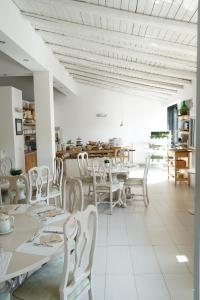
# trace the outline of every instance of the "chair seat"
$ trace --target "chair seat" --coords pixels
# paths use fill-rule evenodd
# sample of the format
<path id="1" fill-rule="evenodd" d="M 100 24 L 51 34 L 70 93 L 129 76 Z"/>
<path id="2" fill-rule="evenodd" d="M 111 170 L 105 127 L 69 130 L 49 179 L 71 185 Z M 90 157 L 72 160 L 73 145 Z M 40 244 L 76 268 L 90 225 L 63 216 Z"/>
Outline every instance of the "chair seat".
<path id="1" fill-rule="evenodd" d="M 14 296 L 24 300 L 60 300 L 59 291 L 59 285 L 60 285 L 63 268 L 63 255 L 59 255 L 33 274 L 14 292 Z M 78 298 L 82 293 L 85 289 L 89 289 L 90 285 L 90 282 L 88 278 L 84 278 L 67 297 L 68 300 L 74 300 Z M 69 273 L 69 283 L 72 278 Z"/>
<path id="2" fill-rule="evenodd" d="M 142 178 L 129 178 L 125 181 L 124 186 L 137 185 L 143 185 L 144 183 L 144 179 Z"/>
<path id="3" fill-rule="evenodd" d="M 103 192 L 101 193 L 105 192 L 109 192 L 111 190 L 114 192 L 118 190 L 123 188 L 123 182 L 119 182 L 110 184 L 109 182 L 107 183 L 97 183 L 96 188 L 96 192 L 98 193 Z"/>
<path id="4" fill-rule="evenodd" d="M 93 183 L 93 177 L 91 176 L 81 176 L 81 178 L 82 182 L 87 183 Z"/>

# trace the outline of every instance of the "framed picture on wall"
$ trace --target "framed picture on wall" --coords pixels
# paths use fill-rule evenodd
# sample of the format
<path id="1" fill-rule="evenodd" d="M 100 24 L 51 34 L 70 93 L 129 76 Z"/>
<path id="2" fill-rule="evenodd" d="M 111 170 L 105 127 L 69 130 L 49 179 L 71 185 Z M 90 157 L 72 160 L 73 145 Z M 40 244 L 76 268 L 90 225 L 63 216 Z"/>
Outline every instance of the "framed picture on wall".
<path id="1" fill-rule="evenodd" d="M 23 134 L 22 119 L 20 119 L 16 118 L 15 121 L 16 135 L 23 135 Z"/>

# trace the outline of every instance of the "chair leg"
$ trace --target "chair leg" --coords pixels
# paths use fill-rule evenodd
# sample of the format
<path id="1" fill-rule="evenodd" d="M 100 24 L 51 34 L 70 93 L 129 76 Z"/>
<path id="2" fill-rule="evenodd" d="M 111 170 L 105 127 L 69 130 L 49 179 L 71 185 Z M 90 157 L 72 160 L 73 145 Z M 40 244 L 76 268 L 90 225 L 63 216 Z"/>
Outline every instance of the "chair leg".
<path id="1" fill-rule="evenodd" d="M 98 193 L 94 192 L 94 203 L 97 208 L 97 194 Z"/>
<path id="2" fill-rule="evenodd" d="M 147 205 L 149 205 L 149 201 L 148 188 L 147 184 L 145 184 L 146 195 L 147 201 Z"/>
<path id="3" fill-rule="evenodd" d="M 113 193 L 114 192 L 110 191 L 110 215 L 112 215 L 112 211 L 113 205 L 112 207 L 113 197 Z"/>
<path id="4" fill-rule="evenodd" d="M 143 196 L 145 207 L 149 206 L 148 205 L 148 202 L 146 192 L 146 188 L 144 183 L 142 187 L 143 191 Z"/>
<path id="5" fill-rule="evenodd" d="M 92 288 L 90 286 L 90 289 L 88 291 L 88 296 L 89 300 L 93 300 Z"/>

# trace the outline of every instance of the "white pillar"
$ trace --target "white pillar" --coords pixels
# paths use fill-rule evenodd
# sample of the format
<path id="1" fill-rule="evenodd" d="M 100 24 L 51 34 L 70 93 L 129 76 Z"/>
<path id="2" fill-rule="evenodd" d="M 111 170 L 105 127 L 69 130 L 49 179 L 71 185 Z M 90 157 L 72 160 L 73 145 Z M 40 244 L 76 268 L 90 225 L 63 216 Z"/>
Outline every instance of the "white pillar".
<path id="1" fill-rule="evenodd" d="M 54 110 L 53 87 L 53 76 L 51 73 L 43 71 L 45 72 L 33 72 L 34 82 L 34 94 L 35 102 L 36 124 L 36 131 L 37 153 L 37 160 L 38 166 L 45 165 L 49 166 L 51 171 L 53 170 L 53 160 L 55 156 L 55 140 L 54 117 Z"/>

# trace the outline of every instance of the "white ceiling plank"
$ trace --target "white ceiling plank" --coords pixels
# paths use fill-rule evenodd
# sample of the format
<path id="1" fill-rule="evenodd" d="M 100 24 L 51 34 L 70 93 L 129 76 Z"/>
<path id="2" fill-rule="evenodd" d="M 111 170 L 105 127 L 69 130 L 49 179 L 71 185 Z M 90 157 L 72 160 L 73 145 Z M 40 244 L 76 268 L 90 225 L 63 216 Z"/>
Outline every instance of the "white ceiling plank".
<path id="1" fill-rule="evenodd" d="M 68 9 L 77 11 L 78 10 L 83 12 L 87 12 L 87 13 L 100 15 L 103 17 L 114 18 L 127 22 L 133 22 L 133 20 L 135 24 L 146 24 L 146 25 L 150 24 L 155 27 L 162 28 L 168 28 L 168 30 L 175 31 L 184 31 L 190 33 L 196 33 L 197 31 L 197 26 L 195 26 L 195 24 L 171 20 L 166 19 L 157 17 L 149 16 L 141 14 L 129 12 L 123 10 L 119 10 L 114 8 L 110 8 L 86 3 L 78 1 L 68 0 L 60 0 L 59 3 L 61 4 L 65 4 Z M 46 0 L 44 1 L 50 4 L 52 0 Z M 36 0 L 33 2 L 40 2 L 40 0 Z"/>
<path id="2" fill-rule="evenodd" d="M 97 0 L 99 1 L 99 5 L 105 6 L 105 0 Z"/>
<path id="3" fill-rule="evenodd" d="M 112 0 L 106 0 L 105 3 L 106 8 L 107 7 L 112 7 L 110 8 L 114 7 L 114 1 Z"/>
<path id="4" fill-rule="evenodd" d="M 167 17 L 171 19 L 174 19 L 181 6 L 181 3 L 184 1 L 179 2 L 181 1 L 173 1 L 171 4 L 170 8 L 168 12 Z"/>
<path id="5" fill-rule="evenodd" d="M 179 45 L 165 41 L 150 38 L 146 38 L 137 36 L 133 36 L 128 34 L 103 30 L 92 27 L 76 24 L 61 20 L 56 20 L 53 18 L 46 17 L 34 14 L 24 13 L 34 26 L 38 28 L 50 28 L 61 33 L 67 33 L 72 35 L 73 34 L 77 36 L 82 37 L 86 36 L 89 38 L 99 39 L 101 38 L 105 40 L 112 41 L 112 43 L 116 43 L 123 42 L 127 44 L 127 42 L 134 44 L 132 45 L 138 44 L 145 47 L 151 47 L 152 49 L 165 51 L 167 50 L 171 51 L 175 53 L 180 53 L 177 55 L 183 55 L 196 56 L 196 48 L 191 46 Z"/>
<path id="6" fill-rule="evenodd" d="M 165 1 L 167 2 L 163 2 L 163 4 L 159 14 L 160 17 L 162 17 L 166 18 L 169 10 L 172 3 L 171 1 Z"/>
<path id="7" fill-rule="evenodd" d="M 163 5 L 163 1 L 154 1 L 154 3 L 152 11 L 152 15 L 155 16 L 159 16 L 161 10 Z"/>
<path id="8" fill-rule="evenodd" d="M 144 12 L 144 11 L 146 4 L 147 1 L 145 0 L 141 0 L 137 2 L 137 13 L 141 13 L 142 15 Z"/>
<path id="9" fill-rule="evenodd" d="M 113 0 L 113 7 L 117 9 L 120 9 L 121 5 L 121 0 Z"/>
<path id="10" fill-rule="evenodd" d="M 123 10 L 124 10 L 128 11 L 129 9 L 129 0 L 122 0 L 121 3 L 120 9 Z"/>
<path id="11" fill-rule="evenodd" d="M 198 2 L 195 0 L 184 0 L 180 8 L 177 13 L 175 18 L 178 20 L 183 20 L 187 22 L 188 20 L 189 22 L 189 20 L 196 10 L 198 6 Z"/>
<path id="12" fill-rule="evenodd" d="M 129 3 L 129 8 L 128 6 L 129 11 L 134 12 L 136 11 L 136 9 L 138 1 L 136 0 L 130 0 Z"/>
<path id="13" fill-rule="evenodd" d="M 190 22 L 195 23 L 199 22 L 198 21 L 198 9 L 192 17 L 190 21 Z"/>

